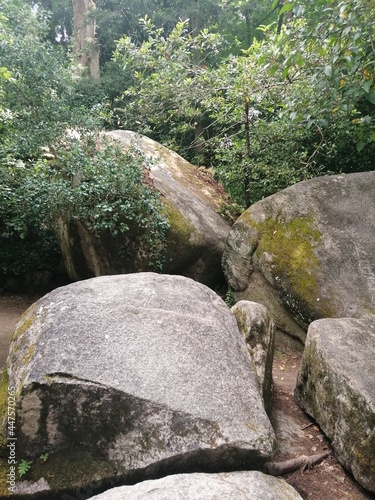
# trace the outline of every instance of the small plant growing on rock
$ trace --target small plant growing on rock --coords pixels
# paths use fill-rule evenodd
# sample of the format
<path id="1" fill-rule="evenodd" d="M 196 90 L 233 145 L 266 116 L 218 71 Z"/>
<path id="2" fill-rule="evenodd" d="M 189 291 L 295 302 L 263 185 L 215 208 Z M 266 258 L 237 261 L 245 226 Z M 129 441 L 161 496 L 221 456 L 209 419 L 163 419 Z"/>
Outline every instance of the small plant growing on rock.
<path id="1" fill-rule="evenodd" d="M 18 467 L 18 473 L 20 477 L 24 476 L 30 469 L 32 465 L 32 461 L 30 460 L 23 459 L 19 462 Z"/>
<path id="2" fill-rule="evenodd" d="M 231 288 L 229 285 L 226 293 L 225 300 L 226 305 L 230 308 L 235 304 L 235 299 Z"/>
<path id="3" fill-rule="evenodd" d="M 39 460 L 43 463 L 44 463 L 48 460 L 49 456 L 49 455 L 48 451 L 47 453 L 41 454 L 39 458 Z"/>

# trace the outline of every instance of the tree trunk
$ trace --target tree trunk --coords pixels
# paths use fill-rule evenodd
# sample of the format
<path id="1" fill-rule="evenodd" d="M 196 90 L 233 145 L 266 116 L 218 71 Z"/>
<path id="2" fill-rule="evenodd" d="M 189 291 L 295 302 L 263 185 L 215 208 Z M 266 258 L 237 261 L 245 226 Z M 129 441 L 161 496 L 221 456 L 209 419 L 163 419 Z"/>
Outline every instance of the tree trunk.
<path id="1" fill-rule="evenodd" d="M 74 47 L 73 51 L 82 75 L 86 74 L 94 78 L 99 78 L 100 74 L 99 65 L 99 49 L 95 38 L 96 34 L 95 33 L 96 27 L 94 19 L 89 14 L 96 8 L 93 0 L 72 0 L 73 4 L 73 25 Z"/>

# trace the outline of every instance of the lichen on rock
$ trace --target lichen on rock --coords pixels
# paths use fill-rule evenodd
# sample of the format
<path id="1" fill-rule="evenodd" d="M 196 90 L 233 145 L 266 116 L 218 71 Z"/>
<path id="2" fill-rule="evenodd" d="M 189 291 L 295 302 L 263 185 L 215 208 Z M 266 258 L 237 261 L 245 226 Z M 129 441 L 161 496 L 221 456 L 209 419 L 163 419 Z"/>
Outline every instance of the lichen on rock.
<path id="1" fill-rule="evenodd" d="M 354 476 L 358 482 L 368 490 L 375 492 L 375 404 L 374 400 L 375 386 L 373 375 L 375 370 L 374 356 L 375 348 L 375 326 L 373 318 L 359 319 L 319 319 L 309 326 L 305 348 L 297 380 L 295 396 L 300 406 L 318 422 L 323 431 L 331 441 L 337 458 Z"/>

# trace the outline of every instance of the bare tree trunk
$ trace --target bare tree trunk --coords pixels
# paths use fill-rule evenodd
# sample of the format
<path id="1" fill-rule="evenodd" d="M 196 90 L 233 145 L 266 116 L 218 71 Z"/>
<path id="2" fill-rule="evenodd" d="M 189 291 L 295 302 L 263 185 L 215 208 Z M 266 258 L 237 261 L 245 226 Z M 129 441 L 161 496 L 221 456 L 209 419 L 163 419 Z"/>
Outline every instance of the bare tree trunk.
<path id="1" fill-rule="evenodd" d="M 72 0 L 73 4 L 73 17 L 74 53 L 78 64 L 83 74 L 86 72 L 90 76 L 94 78 L 99 78 L 100 74 L 99 65 L 99 49 L 96 41 L 95 22 L 90 13 L 96 8 L 93 0 Z"/>

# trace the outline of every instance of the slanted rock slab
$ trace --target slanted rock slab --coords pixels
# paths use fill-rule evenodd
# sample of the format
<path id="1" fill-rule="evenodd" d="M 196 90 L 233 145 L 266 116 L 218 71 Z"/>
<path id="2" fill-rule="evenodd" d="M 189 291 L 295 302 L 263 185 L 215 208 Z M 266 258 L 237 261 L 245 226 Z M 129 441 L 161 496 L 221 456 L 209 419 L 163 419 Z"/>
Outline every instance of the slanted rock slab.
<path id="1" fill-rule="evenodd" d="M 321 428 L 331 441 L 337 458 L 353 475 L 358 482 L 367 489 L 375 493 L 375 317 L 365 319 L 324 319 L 313 322 L 309 328 L 304 352 L 298 376 L 295 397 L 299 405 L 318 422 Z"/>
<path id="2" fill-rule="evenodd" d="M 172 472 L 232 470 L 243 466 L 258 469 L 273 455 L 274 433 L 263 406 L 254 369 L 243 337 L 239 332 L 235 318 L 223 301 L 211 289 L 188 278 L 150 273 L 133 274 L 100 277 L 75 283 L 55 290 L 38 301 L 25 313 L 13 336 L 4 379 L 15 389 L 17 410 L 17 454 L 22 457 L 37 457 L 48 451 L 50 458 L 45 465 L 46 472 L 56 453 L 61 457 L 61 480 L 64 476 L 63 457 L 85 454 L 91 456 L 90 468 L 97 479 L 113 476 L 145 478 Z M 103 466 L 103 473 L 94 465 L 99 461 Z"/>
<path id="3" fill-rule="evenodd" d="M 156 480 L 143 482 L 133 486 L 125 486 L 112 489 L 94 497 L 95 500 L 142 500 L 146 498 L 150 500 L 214 500 L 218 499 L 223 500 L 301 500 L 302 498 L 293 487 L 289 485 L 282 479 L 267 475 L 257 471 L 245 471 L 216 474 L 205 474 L 201 473 L 173 475 Z"/>
<path id="4" fill-rule="evenodd" d="M 234 224 L 229 235 L 223 258 L 223 266 L 226 278 L 234 293 L 236 300 L 250 300 L 266 305 L 280 330 L 288 333 L 304 342 L 308 325 L 316 319 L 332 317 L 351 317 L 360 318 L 370 313 L 375 314 L 375 262 L 374 258 L 375 204 L 375 171 L 345 175 L 325 176 L 298 183 L 252 205 Z"/>

